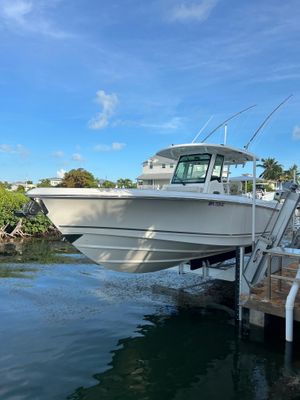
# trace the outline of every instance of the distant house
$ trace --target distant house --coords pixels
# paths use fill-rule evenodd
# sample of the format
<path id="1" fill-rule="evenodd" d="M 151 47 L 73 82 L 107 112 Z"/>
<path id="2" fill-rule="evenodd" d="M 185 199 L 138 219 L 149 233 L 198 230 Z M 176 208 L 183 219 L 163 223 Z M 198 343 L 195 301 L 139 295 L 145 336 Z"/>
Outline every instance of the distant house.
<path id="1" fill-rule="evenodd" d="M 62 180 L 62 178 L 54 177 L 52 178 L 47 178 L 41 179 L 39 180 L 39 184 L 46 182 L 47 182 L 47 185 L 50 184 L 51 187 L 55 187 L 61 184 Z M 48 182 L 49 180 L 49 183 Z"/>
<path id="2" fill-rule="evenodd" d="M 52 187 L 56 187 L 57 186 L 62 182 L 62 178 L 55 177 L 53 178 L 48 178 L 50 182 L 50 184 Z"/>
<path id="3" fill-rule="evenodd" d="M 30 189 L 34 188 L 37 186 L 34 184 L 30 184 L 26 182 L 22 181 L 16 181 L 18 182 L 13 182 L 9 185 L 11 185 L 11 191 L 16 191 L 19 187 L 23 187 L 25 190 L 26 191 Z"/>
<path id="4" fill-rule="evenodd" d="M 143 171 L 141 175 L 137 177 L 138 184 L 138 188 L 143 189 L 160 189 L 164 185 L 169 183 L 174 171 L 176 164 L 174 160 L 159 156 L 154 156 L 143 162 Z"/>

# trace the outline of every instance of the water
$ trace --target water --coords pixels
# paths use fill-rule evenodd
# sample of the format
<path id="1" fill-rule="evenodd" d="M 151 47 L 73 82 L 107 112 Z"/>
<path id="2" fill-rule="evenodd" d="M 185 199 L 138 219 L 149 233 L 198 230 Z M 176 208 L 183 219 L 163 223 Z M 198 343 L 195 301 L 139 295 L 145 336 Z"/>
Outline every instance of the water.
<path id="1" fill-rule="evenodd" d="M 178 276 L 174 270 L 144 275 L 126 275 L 108 271 L 91 263 L 79 255 L 61 255 L 69 249 L 56 244 L 50 248 L 48 243 L 36 242 L 13 252 L 4 252 L 0 266 L 0 400 L 40 399 L 100 400 L 239 399 L 300 399 L 300 346 L 295 344 L 292 360 L 287 363 L 284 345 L 274 334 L 265 339 L 258 330 L 259 337 L 239 338 L 231 314 L 218 309 L 188 307 L 183 298 L 157 289 L 163 285 L 174 287 L 188 285 L 198 279 L 187 275 Z"/>

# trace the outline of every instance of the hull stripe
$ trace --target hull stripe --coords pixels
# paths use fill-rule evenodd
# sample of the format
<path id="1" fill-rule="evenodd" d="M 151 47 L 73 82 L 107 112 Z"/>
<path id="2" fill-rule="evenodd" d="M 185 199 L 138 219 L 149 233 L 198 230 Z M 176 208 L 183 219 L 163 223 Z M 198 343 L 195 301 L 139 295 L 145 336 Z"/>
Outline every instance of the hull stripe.
<path id="1" fill-rule="evenodd" d="M 203 236 L 218 236 L 218 234 L 216 233 L 206 233 L 198 232 L 178 231 L 174 231 L 154 229 L 129 228 L 117 227 L 102 227 L 98 226 L 68 225 L 60 225 L 59 228 L 64 229 L 70 229 L 68 228 L 77 229 L 92 229 L 113 230 L 130 231 L 155 233 L 178 234 L 198 235 Z M 232 237 L 236 236 L 238 237 L 251 235 L 251 232 L 247 233 L 238 234 L 223 234 L 220 236 Z M 264 233 L 268 233 L 268 231 L 264 232 L 256 232 L 256 235 L 260 235 Z"/>

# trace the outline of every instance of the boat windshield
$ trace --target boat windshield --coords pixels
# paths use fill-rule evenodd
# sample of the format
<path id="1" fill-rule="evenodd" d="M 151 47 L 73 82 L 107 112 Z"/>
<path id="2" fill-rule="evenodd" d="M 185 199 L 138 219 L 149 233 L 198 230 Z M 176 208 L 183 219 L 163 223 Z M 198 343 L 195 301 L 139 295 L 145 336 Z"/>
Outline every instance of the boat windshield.
<path id="1" fill-rule="evenodd" d="M 187 183 L 204 183 L 205 181 L 207 172 L 211 157 L 211 155 L 207 154 L 197 154 L 195 155 L 185 155 L 181 156 L 177 165 L 172 181 L 173 184 L 178 183 L 186 184 Z"/>

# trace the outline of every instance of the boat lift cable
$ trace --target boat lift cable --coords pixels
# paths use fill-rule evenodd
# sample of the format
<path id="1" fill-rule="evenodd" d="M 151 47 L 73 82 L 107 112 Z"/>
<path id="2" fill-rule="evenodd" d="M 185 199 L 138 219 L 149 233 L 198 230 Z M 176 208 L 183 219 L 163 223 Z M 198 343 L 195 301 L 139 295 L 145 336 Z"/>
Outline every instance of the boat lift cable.
<path id="1" fill-rule="evenodd" d="M 239 115 L 257 106 L 255 105 L 251 105 L 253 106 L 247 107 L 247 108 L 240 111 L 231 116 L 220 124 L 215 128 L 203 139 L 201 143 L 205 142 L 213 133 L 223 126 L 228 122 Z"/>
<path id="2" fill-rule="evenodd" d="M 212 119 L 213 118 L 213 114 L 201 128 L 195 137 L 192 141 L 193 144 L 197 139 L 199 136 L 204 130 Z"/>
<path id="3" fill-rule="evenodd" d="M 248 148 L 251 143 L 252 142 L 259 132 L 265 125 L 274 113 L 290 99 L 293 95 L 292 94 L 285 99 L 269 114 L 264 120 L 258 128 L 254 133 L 248 142 L 244 147 L 247 151 L 248 149 Z"/>

